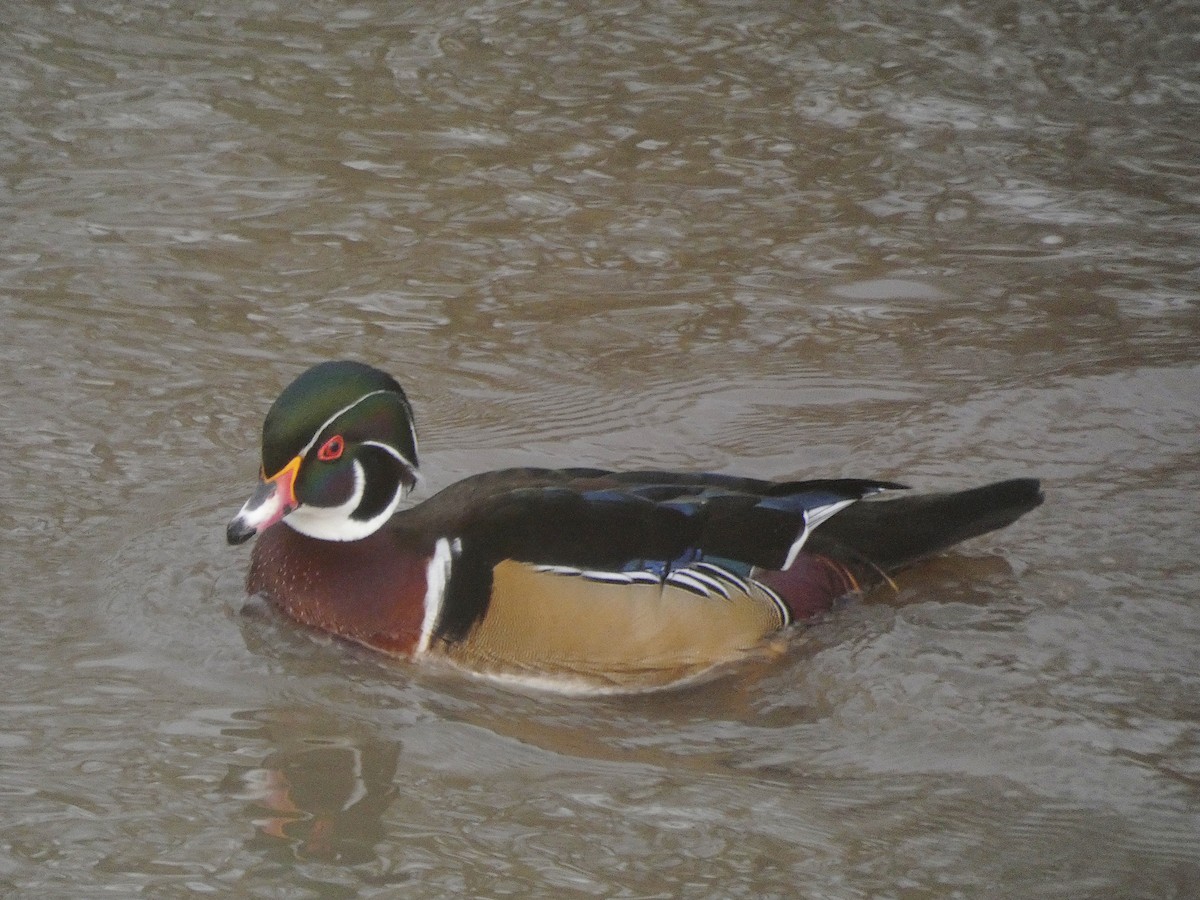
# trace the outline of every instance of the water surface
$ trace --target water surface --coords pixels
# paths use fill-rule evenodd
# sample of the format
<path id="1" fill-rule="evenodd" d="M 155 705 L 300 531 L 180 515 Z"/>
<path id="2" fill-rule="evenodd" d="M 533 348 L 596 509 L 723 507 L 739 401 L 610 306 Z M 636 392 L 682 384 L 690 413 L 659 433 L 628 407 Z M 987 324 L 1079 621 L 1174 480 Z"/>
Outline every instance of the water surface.
<path id="1" fill-rule="evenodd" d="M 1074 2 L 985 4 L 732 2 L 484 3 L 17 4 L 0 13 L 0 376 L 3 380 L 3 615 L 0 891 L 19 896 L 113 896 L 1186 897 L 1200 884 L 1200 668 L 1196 562 L 1200 356 L 1197 10 L 1184 2 L 1125 9 Z M 252 486 L 260 418 L 279 389 L 313 360 L 361 357 L 397 374 L 414 399 L 429 490 L 475 471 L 517 463 L 693 468 L 777 477 L 880 476 L 931 489 L 1029 473 L 1045 478 L 1049 503 L 1018 525 L 908 574 L 894 591 L 850 602 L 796 638 L 784 658 L 664 696 L 583 700 L 508 691 L 382 659 L 302 631 L 243 595 L 246 550 L 225 547 L 222 528 Z"/>

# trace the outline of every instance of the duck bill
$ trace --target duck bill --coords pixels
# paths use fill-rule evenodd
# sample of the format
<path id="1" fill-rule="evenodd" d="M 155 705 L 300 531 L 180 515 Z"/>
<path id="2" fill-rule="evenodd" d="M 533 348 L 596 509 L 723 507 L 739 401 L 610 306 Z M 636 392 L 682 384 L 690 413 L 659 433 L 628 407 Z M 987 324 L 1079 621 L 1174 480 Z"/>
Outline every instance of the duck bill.
<path id="1" fill-rule="evenodd" d="M 303 457 L 297 456 L 275 475 L 270 478 L 263 478 L 253 494 L 227 526 L 227 539 L 230 544 L 240 544 L 279 521 L 300 506 L 295 495 L 295 479 Z"/>

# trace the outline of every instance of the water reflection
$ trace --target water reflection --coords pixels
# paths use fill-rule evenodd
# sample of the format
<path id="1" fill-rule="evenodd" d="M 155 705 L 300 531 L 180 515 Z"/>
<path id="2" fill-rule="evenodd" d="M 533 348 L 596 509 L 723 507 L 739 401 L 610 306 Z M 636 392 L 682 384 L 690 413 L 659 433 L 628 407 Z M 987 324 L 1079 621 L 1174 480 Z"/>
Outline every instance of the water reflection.
<path id="1" fill-rule="evenodd" d="M 362 728 L 353 728 L 343 721 L 324 721 L 314 716 L 312 708 L 249 710 L 234 716 L 246 725 L 224 729 L 223 734 L 243 740 L 247 749 L 261 745 L 273 747 L 256 766 L 232 766 L 221 789 L 237 799 L 249 801 L 248 811 L 257 833 L 246 848 L 275 861 L 287 857 L 350 865 L 371 861 L 377 857 L 376 845 L 384 838 L 383 816 L 397 793 L 396 777 L 400 748 L 398 742 L 381 741 Z"/>

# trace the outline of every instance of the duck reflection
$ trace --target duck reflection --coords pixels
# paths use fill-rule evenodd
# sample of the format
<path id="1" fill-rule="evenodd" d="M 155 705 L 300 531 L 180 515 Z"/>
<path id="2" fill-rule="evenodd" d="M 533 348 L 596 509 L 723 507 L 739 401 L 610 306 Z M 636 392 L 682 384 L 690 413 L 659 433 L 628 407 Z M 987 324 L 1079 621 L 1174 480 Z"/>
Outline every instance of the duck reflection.
<path id="1" fill-rule="evenodd" d="M 262 721 L 255 727 L 226 731 L 244 737 L 252 736 L 279 747 L 264 758 L 260 766 L 231 769 L 223 787 L 238 798 L 250 801 L 256 833 L 249 846 L 268 855 L 285 854 L 297 858 L 344 864 L 364 863 L 376 858 L 376 846 L 384 836 L 383 814 L 396 796 L 395 778 L 400 750 L 399 745 L 352 733 L 330 734 L 331 729 L 312 728 L 311 715 L 300 711 L 262 710 L 242 714 Z"/>

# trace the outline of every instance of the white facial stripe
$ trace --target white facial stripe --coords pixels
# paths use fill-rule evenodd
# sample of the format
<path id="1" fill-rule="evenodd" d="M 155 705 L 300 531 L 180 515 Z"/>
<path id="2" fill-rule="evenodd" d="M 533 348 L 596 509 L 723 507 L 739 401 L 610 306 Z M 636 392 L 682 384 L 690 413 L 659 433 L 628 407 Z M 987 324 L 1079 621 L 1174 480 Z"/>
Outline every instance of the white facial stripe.
<path id="1" fill-rule="evenodd" d="M 352 540 L 356 538 L 340 536 L 343 524 L 351 524 L 350 514 L 357 508 L 365 491 L 365 475 L 358 460 L 353 462 L 354 482 L 354 489 L 349 499 L 340 505 L 333 507 L 319 507 L 303 504 L 286 517 L 285 522 L 299 532 L 315 538 L 329 540 Z"/>
<path id="2" fill-rule="evenodd" d="M 424 601 L 424 615 L 420 635 L 416 649 L 416 654 L 422 654 L 428 651 L 441 612 L 450 575 L 454 553 L 447 538 L 441 538 L 436 541 L 434 553 L 427 567 L 426 574 L 427 589 Z"/>
<path id="3" fill-rule="evenodd" d="M 394 392 L 382 389 L 367 393 L 329 417 L 314 433 L 311 439 L 299 452 L 299 456 L 306 456 L 329 425 L 341 416 L 366 400 L 374 396 Z"/>
<path id="4" fill-rule="evenodd" d="M 343 503 L 333 507 L 320 507 L 303 503 L 285 518 L 285 522 L 299 532 L 318 539 L 337 541 L 351 541 L 363 539 L 373 533 L 393 515 L 407 492 L 407 484 L 400 482 L 389 503 L 377 514 L 367 521 L 350 518 L 361 502 L 366 490 L 366 477 L 362 464 L 355 459 L 353 463 L 354 489 L 350 498 Z M 306 456 L 329 426 L 339 418 L 374 396 L 395 393 L 381 389 L 364 394 L 326 419 L 298 454 L 302 458 Z M 398 461 L 411 473 L 414 481 L 418 476 L 415 464 L 396 448 L 379 441 L 363 441 L 362 444 L 380 448 Z M 415 431 L 410 417 L 408 425 L 414 448 L 416 444 Z"/>
<path id="5" fill-rule="evenodd" d="M 411 470 L 415 470 L 416 466 L 411 460 L 409 460 L 395 448 L 381 442 L 375 441 L 368 440 L 360 442 L 362 446 L 372 446 L 384 450 L 400 462 L 407 468 Z"/>
<path id="6" fill-rule="evenodd" d="M 351 541 L 363 539 L 373 533 L 392 516 L 406 493 L 403 483 L 398 483 L 396 491 L 388 505 L 369 520 L 357 520 L 350 517 L 358 506 L 365 492 L 366 476 L 361 464 L 356 459 L 353 464 L 355 486 L 352 495 L 346 502 L 335 507 L 320 507 L 309 505 L 302 505 L 290 513 L 283 521 L 300 533 L 322 540 L 339 541 Z"/>

